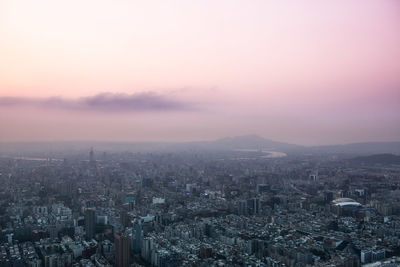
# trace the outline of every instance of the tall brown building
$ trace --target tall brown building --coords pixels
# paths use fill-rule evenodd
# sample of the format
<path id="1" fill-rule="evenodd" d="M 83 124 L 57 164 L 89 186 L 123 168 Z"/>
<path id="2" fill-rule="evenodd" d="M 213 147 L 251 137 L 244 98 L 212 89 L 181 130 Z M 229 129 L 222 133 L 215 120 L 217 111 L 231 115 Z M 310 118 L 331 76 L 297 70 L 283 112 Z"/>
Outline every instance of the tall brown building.
<path id="1" fill-rule="evenodd" d="M 130 238 L 128 234 L 122 233 L 117 233 L 114 235 L 115 239 L 115 266 L 118 267 L 129 267 L 130 257 Z"/>

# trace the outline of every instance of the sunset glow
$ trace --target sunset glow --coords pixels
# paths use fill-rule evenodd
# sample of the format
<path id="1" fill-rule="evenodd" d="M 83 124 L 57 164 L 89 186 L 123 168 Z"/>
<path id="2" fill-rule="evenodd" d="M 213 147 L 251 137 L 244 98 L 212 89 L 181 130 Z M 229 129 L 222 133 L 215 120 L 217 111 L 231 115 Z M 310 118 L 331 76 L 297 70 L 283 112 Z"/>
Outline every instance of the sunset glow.
<path id="1" fill-rule="evenodd" d="M 345 143 L 367 141 L 400 141 L 400 3 L 394 0 L 310 1 L 237 1 L 233 0 L 209 1 L 143 1 L 75 0 L 61 1 L 39 0 L 1 0 L 0 8 L 0 141 L 79 140 L 143 141 L 171 141 L 208 140 L 226 136 L 254 133 L 275 140 L 308 145 Z"/>

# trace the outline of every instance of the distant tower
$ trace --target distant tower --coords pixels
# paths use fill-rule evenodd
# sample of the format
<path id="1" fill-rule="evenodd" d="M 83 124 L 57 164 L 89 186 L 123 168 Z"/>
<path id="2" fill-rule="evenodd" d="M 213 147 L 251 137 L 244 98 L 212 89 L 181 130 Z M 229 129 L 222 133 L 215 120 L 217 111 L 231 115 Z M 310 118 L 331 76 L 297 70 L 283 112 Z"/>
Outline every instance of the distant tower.
<path id="1" fill-rule="evenodd" d="M 115 266 L 118 267 L 128 267 L 130 262 L 130 237 L 125 233 L 117 233 L 114 235 L 115 241 Z"/>
<path id="2" fill-rule="evenodd" d="M 93 146 L 90 150 L 89 155 L 89 159 L 90 163 L 94 163 L 95 162 L 94 157 L 94 155 Z"/>
<path id="3" fill-rule="evenodd" d="M 85 223 L 86 239 L 88 240 L 92 240 L 90 239 L 94 238 L 95 232 L 95 219 L 96 221 L 95 210 L 93 209 L 87 209 L 85 212 Z"/>

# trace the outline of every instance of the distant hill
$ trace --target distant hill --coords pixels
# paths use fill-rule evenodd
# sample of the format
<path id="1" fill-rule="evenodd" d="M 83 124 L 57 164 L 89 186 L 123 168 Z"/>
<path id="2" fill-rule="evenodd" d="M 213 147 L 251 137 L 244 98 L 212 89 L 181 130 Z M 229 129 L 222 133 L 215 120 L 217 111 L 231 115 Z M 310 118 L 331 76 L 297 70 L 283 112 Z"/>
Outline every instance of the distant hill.
<path id="1" fill-rule="evenodd" d="M 284 150 L 297 149 L 303 147 L 298 145 L 281 142 L 274 141 L 255 135 L 246 135 L 244 136 L 228 137 L 216 140 L 211 143 L 217 148 L 232 149 L 247 149 L 268 150 L 278 150 L 276 151 Z"/>
<path id="2" fill-rule="evenodd" d="M 246 135 L 244 136 L 228 137 L 209 142 L 201 142 L 197 143 L 204 147 L 208 146 L 217 149 L 246 149 L 269 150 L 287 152 L 307 153 L 320 152 L 325 153 L 362 155 L 381 154 L 400 154 L 400 142 L 375 142 L 353 143 L 341 145 L 335 145 L 317 146 L 309 147 L 287 143 L 274 141 L 255 135 Z"/>
<path id="3" fill-rule="evenodd" d="M 270 140 L 253 134 L 251 135 L 228 137 L 210 141 L 184 142 L 118 142 L 96 141 L 43 142 L 18 142 L 10 143 L 0 142 L 0 154 L 13 155 L 20 155 L 19 152 L 29 152 L 33 154 L 40 151 L 55 152 L 60 152 L 87 151 L 93 146 L 95 150 L 104 151 L 123 151 L 140 152 L 163 151 L 204 150 L 208 151 L 217 150 L 235 150 L 239 149 L 260 150 L 268 150 L 280 152 L 302 154 L 306 153 L 315 154 L 321 153 L 344 154 L 351 156 L 360 156 L 376 154 L 400 154 L 400 142 L 382 142 L 354 143 L 342 145 L 335 145 L 317 146 L 309 147 Z"/>
<path id="4" fill-rule="evenodd" d="M 400 156 L 391 154 L 376 154 L 374 155 L 357 157 L 350 159 L 351 162 L 368 164 L 374 165 L 372 164 L 383 164 L 387 165 L 394 164 L 400 164 Z"/>
<path id="5" fill-rule="evenodd" d="M 302 146 L 286 143 L 273 141 L 256 135 L 243 135 L 245 136 L 227 137 L 211 141 L 188 142 L 186 143 L 172 144 L 169 148 L 184 149 L 193 149 L 216 150 L 234 150 L 239 149 L 260 150 L 264 150 L 279 151 L 283 152 L 291 150 L 298 149 L 302 148 Z"/>
<path id="6" fill-rule="evenodd" d="M 341 145 L 334 145 L 320 146 L 312 147 L 311 150 L 316 151 L 332 153 L 355 154 L 363 155 L 380 154 L 400 154 L 400 142 L 366 142 L 362 143 L 353 143 Z"/>

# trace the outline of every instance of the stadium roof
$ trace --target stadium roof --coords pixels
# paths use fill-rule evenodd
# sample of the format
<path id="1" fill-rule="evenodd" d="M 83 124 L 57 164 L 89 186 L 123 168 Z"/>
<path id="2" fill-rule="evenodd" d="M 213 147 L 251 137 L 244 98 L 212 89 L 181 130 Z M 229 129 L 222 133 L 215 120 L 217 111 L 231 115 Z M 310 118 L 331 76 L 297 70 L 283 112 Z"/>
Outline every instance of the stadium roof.
<path id="1" fill-rule="evenodd" d="M 339 198 L 332 201 L 332 203 L 336 206 L 360 206 L 362 205 L 358 202 L 350 198 Z"/>

